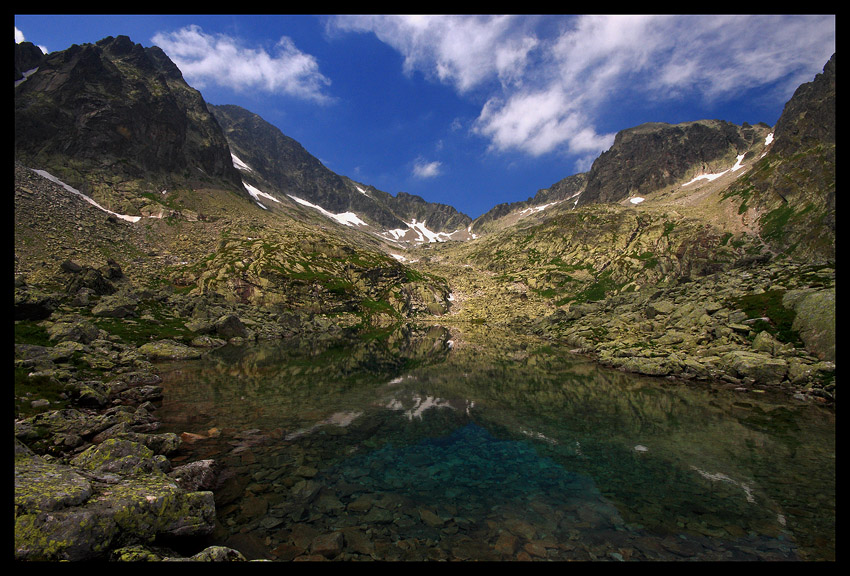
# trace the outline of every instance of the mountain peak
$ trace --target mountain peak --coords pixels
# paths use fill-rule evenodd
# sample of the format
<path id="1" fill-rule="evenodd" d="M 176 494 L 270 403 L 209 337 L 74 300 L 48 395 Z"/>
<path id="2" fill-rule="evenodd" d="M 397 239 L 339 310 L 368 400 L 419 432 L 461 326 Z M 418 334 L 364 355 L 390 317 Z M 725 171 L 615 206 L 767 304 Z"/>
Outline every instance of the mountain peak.
<path id="1" fill-rule="evenodd" d="M 214 181 L 225 187 L 241 188 L 240 176 L 232 164 L 227 143 L 200 94 L 186 84 L 175 65 L 158 48 L 147 49 L 123 36 L 106 38 L 94 44 L 75 45 L 63 51 L 48 54 L 39 62 L 38 71 L 16 86 L 15 103 L 15 138 L 16 158 L 31 165 L 54 171 L 63 180 L 102 201 L 119 206 L 121 212 L 134 213 L 133 199 L 146 190 L 153 192 L 191 182 Z"/>

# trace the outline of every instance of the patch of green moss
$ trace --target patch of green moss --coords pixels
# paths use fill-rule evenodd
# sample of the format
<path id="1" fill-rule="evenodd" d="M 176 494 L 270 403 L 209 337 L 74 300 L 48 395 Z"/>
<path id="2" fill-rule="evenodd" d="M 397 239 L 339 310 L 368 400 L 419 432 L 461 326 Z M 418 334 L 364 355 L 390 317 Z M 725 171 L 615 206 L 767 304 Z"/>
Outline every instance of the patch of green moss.
<path id="1" fill-rule="evenodd" d="M 751 325 L 755 333 L 766 331 L 774 336 L 781 342 L 794 344 L 796 346 L 802 345 L 799 335 L 792 327 L 795 316 L 795 312 L 783 306 L 782 301 L 785 290 L 769 290 L 759 294 L 749 294 L 733 300 L 734 305 L 746 313 L 749 319 L 757 319 Z"/>
<path id="2" fill-rule="evenodd" d="M 599 275 L 596 281 L 583 291 L 577 294 L 575 298 L 575 302 L 586 302 L 599 301 L 605 299 L 607 293 L 618 289 L 620 286 L 611 279 L 611 273 L 607 271 Z"/>
<path id="3" fill-rule="evenodd" d="M 786 203 L 784 205 L 765 214 L 760 218 L 761 230 L 761 237 L 767 240 L 781 240 L 783 232 L 790 219 L 794 214 L 794 209 Z"/>
<path id="4" fill-rule="evenodd" d="M 25 344 L 43 346 L 51 346 L 54 344 L 49 340 L 49 336 L 46 330 L 36 322 L 28 321 L 16 321 L 14 329 L 14 340 L 16 344 Z"/>
<path id="5" fill-rule="evenodd" d="M 18 367 L 14 368 L 14 388 L 15 404 L 14 408 L 16 417 L 27 417 L 43 411 L 59 409 L 66 407 L 68 403 L 62 394 L 64 385 L 57 380 L 44 375 L 29 377 L 30 369 Z M 30 402 L 35 399 L 47 399 L 51 405 L 41 408 L 33 408 Z"/>
<path id="6" fill-rule="evenodd" d="M 124 342 L 140 345 L 154 340 L 167 339 L 188 342 L 195 337 L 195 333 L 185 327 L 184 320 L 170 314 L 160 302 L 141 302 L 137 311 L 137 316 L 148 315 L 153 317 L 153 321 L 139 318 L 124 318 L 92 317 L 91 321 L 99 328 L 119 337 Z"/>
<path id="7" fill-rule="evenodd" d="M 633 256 L 638 260 L 643 261 L 644 268 L 648 269 L 656 267 L 658 264 L 658 260 L 653 252 L 648 251 L 641 254 Z"/>

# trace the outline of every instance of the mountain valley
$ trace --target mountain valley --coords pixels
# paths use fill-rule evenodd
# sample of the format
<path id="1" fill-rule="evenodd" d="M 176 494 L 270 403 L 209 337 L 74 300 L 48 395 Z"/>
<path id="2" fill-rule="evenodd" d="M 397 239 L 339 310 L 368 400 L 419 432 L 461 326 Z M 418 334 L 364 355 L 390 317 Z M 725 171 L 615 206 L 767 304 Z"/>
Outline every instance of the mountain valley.
<path id="1" fill-rule="evenodd" d="M 415 329 L 437 325 L 449 330 L 454 347 L 462 347 L 465 331 L 517 332 L 631 373 L 697 382 L 709 381 L 756 394 L 779 389 L 802 402 L 835 403 L 835 56 L 818 76 L 797 90 L 775 127 L 704 120 L 675 125 L 651 123 L 621 131 L 588 172 L 569 176 L 523 201 L 499 205 L 474 220 L 453 208 L 402 192 L 393 195 L 331 171 L 294 140 L 247 109 L 207 104 L 159 48 L 145 48 L 121 36 L 39 57 L 26 43 L 16 46 L 14 239 L 16 465 L 35 477 L 48 466 L 93 482 L 110 482 L 109 470 L 86 467 L 79 455 L 106 445 L 103 438 L 143 440 L 148 447 L 178 440 L 155 433 L 147 412 L 128 408 L 156 399 L 156 361 L 196 357 L 229 343 L 306 339 L 321 349 L 356 341 L 374 352 Z M 45 534 L 58 538 L 80 519 L 68 511 L 57 528 L 44 521 L 44 511 L 87 500 L 54 485 L 20 499 L 16 488 L 16 558 L 86 560 L 101 555 L 99 537 L 77 527 L 70 534 L 88 542 L 46 548 L 38 544 Z M 197 482 L 180 487 L 192 520 L 175 519 L 164 531 L 173 536 L 190 534 L 212 514 Z"/>

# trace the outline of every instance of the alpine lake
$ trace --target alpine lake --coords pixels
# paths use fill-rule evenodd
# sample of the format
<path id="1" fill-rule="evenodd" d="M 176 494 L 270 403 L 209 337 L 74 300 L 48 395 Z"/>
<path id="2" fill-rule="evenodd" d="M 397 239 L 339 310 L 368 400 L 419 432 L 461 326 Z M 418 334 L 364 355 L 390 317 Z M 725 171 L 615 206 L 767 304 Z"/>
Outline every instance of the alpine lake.
<path id="1" fill-rule="evenodd" d="M 214 459 L 217 465 L 217 527 L 207 544 L 230 545 L 250 559 L 276 560 L 479 561 L 545 560 L 552 561 L 830 561 L 835 559 L 835 409 L 793 396 L 786 390 L 743 390 L 722 382 L 691 382 L 634 375 L 607 368 L 544 341 L 478 326 L 455 327 L 407 327 L 355 342 L 293 341 L 224 346 L 197 360 L 158 364 L 165 396 L 158 414 L 164 430 L 184 435 L 174 462 Z"/>

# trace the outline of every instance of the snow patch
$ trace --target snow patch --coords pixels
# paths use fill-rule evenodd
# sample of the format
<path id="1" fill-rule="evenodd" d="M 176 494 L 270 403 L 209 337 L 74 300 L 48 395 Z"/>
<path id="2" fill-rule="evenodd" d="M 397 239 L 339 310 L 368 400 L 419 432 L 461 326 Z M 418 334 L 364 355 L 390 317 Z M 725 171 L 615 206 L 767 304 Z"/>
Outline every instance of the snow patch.
<path id="1" fill-rule="evenodd" d="M 630 198 L 630 203 L 636 205 L 641 203 L 645 201 L 645 198 L 641 197 L 632 197 L 634 198 Z"/>
<path id="2" fill-rule="evenodd" d="M 355 184 L 355 188 L 361 193 L 366 196 L 369 197 L 369 195 L 367 191 L 359 186 Z"/>
<path id="3" fill-rule="evenodd" d="M 47 179 L 61 186 L 68 191 L 81 197 L 86 201 L 97 208 L 120 219 L 133 223 L 138 222 L 141 218 L 141 216 L 129 216 L 116 213 L 103 207 L 91 198 L 78 190 L 66 184 L 54 176 L 43 170 L 32 169 L 34 172 Z"/>
<path id="4" fill-rule="evenodd" d="M 368 224 L 362 220 L 355 214 L 352 212 L 348 212 L 337 214 L 332 213 L 317 205 L 311 203 L 305 200 L 292 195 L 287 195 L 292 199 L 301 204 L 317 210 L 324 215 L 337 221 L 347 226 L 351 226 L 355 225 L 360 226 L 367 226 Z"/>
<path id="5" fill-rule="evenodd" d="M 425 243 L 444 242 L 450 240 L 457 231 L 451 233 L 439 232 L 434 232 L 427 228 L 426 222 L 418 222 L 415 218 L 411 222 L 407 223 L 408 228 L 404 229 L 400 228 L 387 230 L 384 233 L 385 238 L 391 236 L 393 240 L 397 241 L 406 240 Z M 411 233 L 415 235 L 412 239 L 410 236 Z"/>
<path id="6" fill-rule="evenodd" d="M 575 198 L 575 200 L 573 204 L 573 208 L 577 207 L 578 202 L 583 191 L 580 191 L 566 199 L 569 200 Z"/>
<path id="7" fill-rule="evenodd" d="M 767 147 L 774 141 L 774 135 L 772 132 L 766 136 L 764 144 L 766 148 Z M 760 159 L 764 157 L 767 153 L 767 149 L 765 149 L 762 154 L 761 153 Z"/>
<path id="8" fill-rule="evenodd" d="M 389 254 L 398 261 L 402 263 L 415 263 L 419 261 L 417 260 L 411 260 L 399 254 L 391 253 Z"/>
<path id="9" fill-rule="evenodd" d="M 738 170 L 744 166 L 741 163 L 745 155 L 742 154 L 737 156 L 736 164 L 731 168 L 719 173 L 709 174 L 704 174 L 697 176 L 687 183 L 683 184 L 683 186 L 689 185 L 699 180 L 704 179 L 710 181 L 712 181 L 722 176 L 731 171 L 734 172 Z"/>
<path id="10" fill-rule="evenodd" d="M 554 202 L 538 206 L 532 207 L 527 208 L 519 212 L 520 216 L 523 216 L 527 214 L 536 213 L 544 210 L 561 202 L 559 201 Z"/>
<path id="11" fill-rule="evenodd" d="M 242 171 L 249 172 L 253 172 L 253 169 L 231 152 L 231 156 L 234 167 Z"/>
<path id="12" fill-rule="evenodd" d="M 274 197 L 269 194 L 262 191 L 251 185 L 246 183 L 243 180 L 243 185 L 251 196 L 253 197 L 258 204 L 260 204 L 259 200 L 261 197 L 267 199 L 271 200 L 280 204 L 280 200 Z"/>
<path id="13" fill-rule="evenodd" d="M 30 76 L 38 70 L 38 67 L 31 69 L 24 72 L 22 74 L 23 77 L 15 82 L 15 87 L 16 87 L 28 79 L 29 75 Z"/>
<path id="14" fill-rule="evenodd" d="M 744 157 L 744 154 L 740 154 L 742 155 L 738 155 L 736 159 L 736 164 L 730 169 L 734 172 L 743 167 L 741 163 Z"/>
<path id="15" fill-rule="evenodd" d="M 436 233 L 427 228 L 426 222 L 418 222 L 414 218 L 408 225 L 420 235 L 420 239 L 427 238 L 429 242 L 442 242 L 448 239 L 450 235 L 445 233 Z"/>

